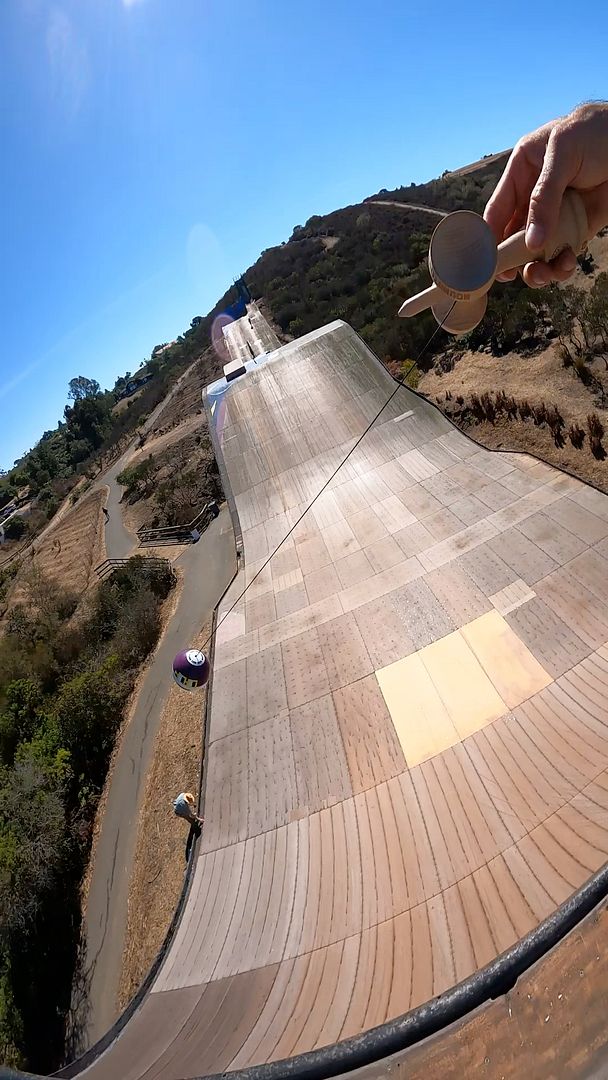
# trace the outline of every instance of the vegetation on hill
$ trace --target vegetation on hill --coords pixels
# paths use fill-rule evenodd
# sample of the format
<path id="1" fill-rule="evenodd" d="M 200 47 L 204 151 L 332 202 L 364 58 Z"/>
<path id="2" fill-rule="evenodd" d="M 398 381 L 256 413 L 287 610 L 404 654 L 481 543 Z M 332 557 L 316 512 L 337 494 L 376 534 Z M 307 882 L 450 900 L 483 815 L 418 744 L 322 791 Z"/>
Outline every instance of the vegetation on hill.
<path id="1" fill-rule="evenodd" d="M 364 201 L 383 200 L 423 205 L 449 211 L 460 209 L 468 209 L 478 213 L 482 212 L 507 162 L 510 150 L 502 154 L 483 159 L 470 171 L 458 170 L 454 172 L 446 171 L 441 177 L 418 185 L 412 184 L 392 190 L 383 189 L 376 194 L 369 197 Z"/>
<path id="2" fill-rule="evenodd" d="M 193 520 L 205 503 L 212 499 L 221 501 L 224 497 L 218 468 L 209 436 L 193 430 L 179 440 L 157 448 L 152 445 L 151 452 L 126 467 L 116 478 L 126 488 L 122 501 L 130 506 L 139 504 L 138 525 L 144 524 L 152 528 L 188 524 Z"/>
<path id="3" fill-rule="evenodd" d="M 160 606 L 174 584 L 174 571 L 150 574 L 143 559 L 134 559 L 101 584 L 82 602 L 34 570 L 24 579 L 24 600 L 9 611 L 0 643 L 0 981 L 0 1059 L 5 1064 L 47 1073 L 61 1063 L 80 926 L 79 887 L 88 856 L 95 807 L 104 783 L 111 751 L 137 671 L 156 643 L 160 628 Z"/>

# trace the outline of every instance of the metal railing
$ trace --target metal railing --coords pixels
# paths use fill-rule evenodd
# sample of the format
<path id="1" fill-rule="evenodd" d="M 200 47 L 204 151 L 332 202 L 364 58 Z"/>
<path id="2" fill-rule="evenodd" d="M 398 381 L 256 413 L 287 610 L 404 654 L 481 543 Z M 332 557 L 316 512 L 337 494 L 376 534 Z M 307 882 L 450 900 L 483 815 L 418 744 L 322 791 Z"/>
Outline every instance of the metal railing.
<path id="1" fill-rule="evenodd" d="M 137 534 L 141 544 L 154 544 L 161 545 L 166 544 L 189 543 L 198 538 L 196 534 L 200 534 L 219 513 L 219 507 L 216 501 L 212 500 L 204 506 L 194 519 L 190 523 L 181 525 L 158 527 L 150 527 L 144 526 L 139 529 Z"/>
<path id="2" fill-rule="evenodd" d="M 146 571 L 164 571 L 168 568 L 171 569 L 171 564 L 168 559 L 162 558 L 140 556 L 136 556 L 128 559 L 106 559 L 95 568 L 95 572 L 101 581 L 116 570 L 132 564 L 135 569 L 139 568 Z"/>

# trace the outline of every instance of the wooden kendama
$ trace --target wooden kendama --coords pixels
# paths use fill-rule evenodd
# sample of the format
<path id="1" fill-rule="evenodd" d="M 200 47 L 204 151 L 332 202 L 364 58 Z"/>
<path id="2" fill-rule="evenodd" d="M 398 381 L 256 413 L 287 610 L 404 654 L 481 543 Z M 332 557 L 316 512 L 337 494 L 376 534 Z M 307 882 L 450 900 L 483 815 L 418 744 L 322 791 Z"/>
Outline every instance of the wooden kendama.
<path id="1" fill-rule="evenodd" d="M 525 230 L 521 230 L 497 245 L 492 231 L 482 217 L 471 211 L 457 211 L 448 215 L 439 222 L 432 235 L 429 248 L 428 263 L 434 285 L 403 302 L 398 314 L 402 317 L 410 317 L 430 308 L 438 323 L 451 334 L 459 335 L 474 329 L 483 318 L 487 305 L 487 294 L 498 275 L 536 260 L 551 261 L 569 246 L 577 256 L 583 251 L 589 238 L 587 218 L 583 201 L 574 189 L 569 189 L 564 196 L 560 217 L 554 233 L 548 240 L 541 252 L 532 252 L 525 244 Z"/>

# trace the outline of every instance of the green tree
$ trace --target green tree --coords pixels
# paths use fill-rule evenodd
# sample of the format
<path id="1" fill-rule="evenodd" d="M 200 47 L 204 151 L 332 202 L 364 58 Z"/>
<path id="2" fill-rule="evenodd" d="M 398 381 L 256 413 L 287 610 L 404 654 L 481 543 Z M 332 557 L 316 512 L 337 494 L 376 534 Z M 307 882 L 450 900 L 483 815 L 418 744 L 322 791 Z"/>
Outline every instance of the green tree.
<path id="1" fill-rule="evenodd" d="M 27 524 L 24 518 L 18 515 L 15 515 L 9 519 L 4 526 L 4 531 L 5 537 L 9 540 L 19 540 L 24 536 L 27 530 Z"/>
<path id="2" fill-rule="evenodd" d="M 127 488 L 127 498 L 139 498 L 149 493 L 152 489 L 156 473 L 156 468 L 152 456 L 150 455 L 136 465 L 125 468 L 117 477 L 117 482 Z"/>
<path id="3" fill-rule="evenodd" d="M 65 406 L 64 415 L 67 425 L 68 447 L 71 451 L 72 443 L 84 441 L 89 445 L 91 452 L 98 449 L 104 441 L 110 425 L 110 401 L 103 397 L 85 397 L 75 401 L 74 407 Z"/>
<path id="4" fill-rule="evenodd" d="M 32 737 L 39 722 L 39 714 L 42 703 L 42 696 L 39 684 L 30 679 L 20 679 L 8 684 L 4 692 L 4 706 L 0 716 L 0 758 L 4 764 L 12 764 L 18 743 Z"/>
<path id="5" fill-rule="evenodd" d="M 71 754 L 75 771 L 85 777 L 89 783 L 100 787 L 105 773 L 105 768 L 121 716 L 127 685 L 120 677 L 116 657 L 109 657 L 99 668 L 81 673 L 62 685 L 58 693 L 54 708 L 62 744 Z"/>
<path id="6" fill-rule="evenodd" d="M 0 509 L 4 507 L 16 497 L 17 493 L 16 487 L 10 484 L 0 490 Z"/>
<path id="7" fill-rule="evenodd" d="M 83 376 L 78 376 L 69 381 L 68 398 L 76 402 L 99 395 L 100 391 L 100 385 L 96 380 L 87 378 Z"/>

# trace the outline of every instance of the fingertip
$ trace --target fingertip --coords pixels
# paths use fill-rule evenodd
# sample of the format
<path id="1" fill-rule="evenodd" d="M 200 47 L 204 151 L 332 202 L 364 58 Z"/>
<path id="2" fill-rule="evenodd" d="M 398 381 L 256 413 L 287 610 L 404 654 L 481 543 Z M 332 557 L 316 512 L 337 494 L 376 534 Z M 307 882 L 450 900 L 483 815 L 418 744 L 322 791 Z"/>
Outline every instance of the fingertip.
<path id="1" fill-rule="evenodd" d="M 551 269 L 547 264 L 540 262 L 530 262 L 524 266 L 522 274 L 523 280 L 529 288 L 536 289 L 544 287 L 550 283 L 553 277 Z"/>
<path id="2" fill-rule="evenodd" d="M 497 242 L 500 243 L 503 238 L 505 229 L 508 221 L 504 214 L 501 214 L 497 207 L 490 202 L 485 207 L 483 215 L 484 220 L 491 230 Z"/>
<path id="3" fill-rule="evenodd" d="M 541 251 L 545 240 L 545 231 L 542 225 L 535 220 L 531 220 L 528 224 L 526 229 L 525 238 L 526 247 L 531 251 Z"/>

